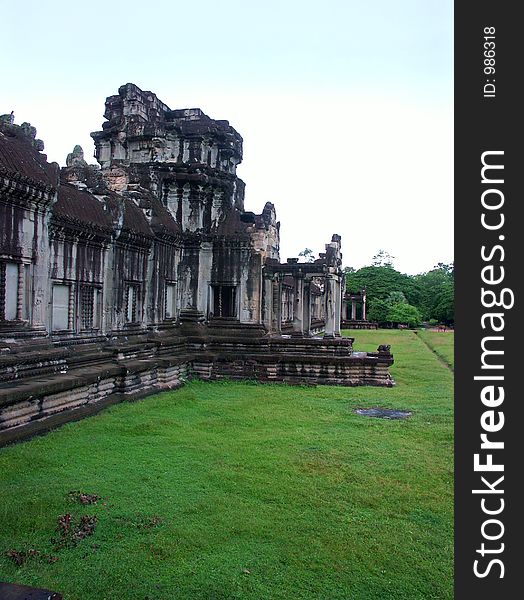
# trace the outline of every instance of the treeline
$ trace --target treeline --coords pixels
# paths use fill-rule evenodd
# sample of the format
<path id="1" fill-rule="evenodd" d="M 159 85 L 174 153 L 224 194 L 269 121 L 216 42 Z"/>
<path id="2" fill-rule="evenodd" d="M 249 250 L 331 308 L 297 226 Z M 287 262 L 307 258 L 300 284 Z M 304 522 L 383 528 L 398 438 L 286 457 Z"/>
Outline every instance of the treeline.
<path id="1" fill-rule="evenodd" d="M 365 287 L 367 294 L 367 319 L 383 326 L 394 326 L 400 324 L 416 327 L 427 321 L 430 325 L 443 324 L 450 326 L 454 324 L 454 263 L 448 264 L 440 263 L 428 272 L 416 275 L 402 274 L 393 267 L 392 257 L 382 250 L 373 260 L 373 264 L 357 270 L 346 268 L 346 286 L 348 291 L 355 293 Z"/>

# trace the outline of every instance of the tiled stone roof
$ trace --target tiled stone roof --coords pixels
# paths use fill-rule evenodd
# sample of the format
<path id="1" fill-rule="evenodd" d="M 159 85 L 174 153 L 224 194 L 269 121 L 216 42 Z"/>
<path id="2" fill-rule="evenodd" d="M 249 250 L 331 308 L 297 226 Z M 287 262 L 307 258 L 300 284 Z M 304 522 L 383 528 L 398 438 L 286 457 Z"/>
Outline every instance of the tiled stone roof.
<path id="1" fill-rule="evenodd" d="M 58 192 L 58 200 L 52 209 L 53 213 L 53 217 L 65 222 L 78 225 L 84 225 L 104 231 L 110 234 L 112 227 L 112 221 L 110 216 L 104 209 L 104 204 L 88 192 L 77 189 L 75 186 L 67 184 L 60 184 Z"/>
<path id="2" fill-rule="evenodd" d="M 56 187 L 58 183 L 59 169 L 57 163 L 48 163 L 46 155 L 39 152 L 34 139 L 20 126 L 0 122 L 0 169 L 5 175 L 25 178 L 30 183 L 41 185 Z"/>

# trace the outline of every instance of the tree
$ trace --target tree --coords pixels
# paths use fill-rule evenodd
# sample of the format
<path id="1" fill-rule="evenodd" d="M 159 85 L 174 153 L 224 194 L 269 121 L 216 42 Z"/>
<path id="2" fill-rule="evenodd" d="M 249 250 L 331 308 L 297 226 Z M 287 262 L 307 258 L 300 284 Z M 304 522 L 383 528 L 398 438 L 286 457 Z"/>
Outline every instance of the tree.
<path id="1" fill-rule="evenodd" d="M 373 299 L 378 299 L 385 300 L 392 291 L 399 291 L 403 293 L 409 303 L 414 305 L 418 305 L 420 293 L 418 284 L 408 275 L 402 274 L 391 267 L 379 266 L 367 266 L 353 272 L 346 272 L 346 284 L 349 291 L 355 293 L 365 287 L 370 305 Z"/>
<path id="2" fill-rule="evenodd" d="M 454 323 L 454 290 L 452 285 L 448 285 L 443 287 L 443 288 L 437 296 L 432 311 L 432 316 L 438 321 L 447 325 Z"/>
<path id="3" fill-rule="evenodd" d="M 453 303 L 454 289 L 454 268 L 453 264 L 438 263 L 431 271 L 415 276 L 414 279 L 419 287 L 420 291 L 420 301 L 416 304 L 420 309 L 424 320 L 435 319 L 451 324 L 454 320 L 454 307 Z M 440 309 L 436 309 L 440 304 Z M 445 320 L 441 317 L 445 315 Z"/>
<path id="4" fill-rule="evenodd" d="M 453 262 L 448 264 L 440 262 L 433 268 L 434 270 L 438 269 L 442 270 L 449 274 L 449 275 L 454 276 L 454 264 Z"/>
<path id="5" fill-rule="evenodd" d="M 368 318 L 379 323 L 387 323 L 388 319 L 384 316 L 384 302 L 389 305 L 405 303 L 417 308 L 422 318 L 427 321 L 433 319 L 450 325 L 454 322 L 454 264 L 438 263 L 431 271 L 413 276 L 401 273 L 392 266 L 389 253 L 382 250 L 372 259 L 376 264 L 356 270 L 350 267 L 345 268 L 347 290 L 355 294 L 366 287 L 368 307 Z"/>
<path id="6" fill-rule="evenodd" d="M 403 292 L 399 291 L 392 291 L 388 296 L 385 301 L 388 306 L 391 306 L 395 304 L 406 304 L 408 303 L 406 298 Z"/>
<path id="7" fill-rule="evenodd" d="M 375 322 L 381 325 L 386 325 L 388 322 L 388 312 L 390 307 L 386 301 L 378 299 L 374 299 L 369 305 L 367 317 L 371 322 Z"/>
<path id="8" fill-rule="evenodd" d="M 393 268 L 393 261 L 395 257 L 388 252 L 382 249 L 380 249 L 376 255 L 372 259 L 372 266 L 380 266 L 389 268 Z"/>
<path id="9" fill-rule="evenodd" d="M 416 327 L 420 325 L 422 321 L 421 315 L 418 309 L 414 306 L 404 303 L 398 303 L 390 306 L 387 316 L 389 322 L 396 324 L 405 324 L 411 327 Z"/>
<path id="10" fill-rule="evenodd" d="M 303 257 L 305 262 L 314 262 L 315 258 L 312 250 L 306 247 L 303 251 L 299 252 L 298 257 Z"/>

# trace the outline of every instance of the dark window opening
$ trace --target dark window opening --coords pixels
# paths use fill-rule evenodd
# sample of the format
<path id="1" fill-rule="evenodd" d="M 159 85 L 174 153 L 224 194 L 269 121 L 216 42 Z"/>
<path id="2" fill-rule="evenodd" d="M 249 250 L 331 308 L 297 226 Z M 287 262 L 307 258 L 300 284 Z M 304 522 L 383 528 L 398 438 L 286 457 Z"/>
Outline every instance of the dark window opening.
<path id="1" fill-rule="evenodd" d="M 83 286 L 81 289 L 81 323 L 82 329 L 90 329 L 93 327 L 94 305 L 94 287 Z"/>
<path id="2" fill-rule="evenodd" d="M 99 327 L 99 291 L 95 286 L 81 286 L 80 294 L 81 293 L 80 303 L 81 317 L 81 329 L 84 330 L 95 329 Z"/>
<path id="3" fill-rule="evenodd" d="M 230 285 L 215 285 L 213 288 L 213 300 L 214 304 L 213 309 L 213 313 L 215 317 L 236 317 L 236 286 Z"/>

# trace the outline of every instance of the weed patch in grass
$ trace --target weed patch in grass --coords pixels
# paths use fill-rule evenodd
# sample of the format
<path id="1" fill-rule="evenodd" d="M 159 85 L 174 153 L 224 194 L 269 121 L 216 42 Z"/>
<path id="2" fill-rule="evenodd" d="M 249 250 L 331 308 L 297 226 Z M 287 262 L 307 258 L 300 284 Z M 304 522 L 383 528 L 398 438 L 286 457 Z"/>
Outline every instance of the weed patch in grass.
<path id="1" fill-rule="evenodd" d="M 93 494 L 88 494 L 77 490 L 75 491 L 70 491 L 67 496 L 73 501 L 78 502 L 84 505 L 95 504 L 100 500 L 100 496 Z"/>

